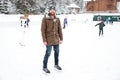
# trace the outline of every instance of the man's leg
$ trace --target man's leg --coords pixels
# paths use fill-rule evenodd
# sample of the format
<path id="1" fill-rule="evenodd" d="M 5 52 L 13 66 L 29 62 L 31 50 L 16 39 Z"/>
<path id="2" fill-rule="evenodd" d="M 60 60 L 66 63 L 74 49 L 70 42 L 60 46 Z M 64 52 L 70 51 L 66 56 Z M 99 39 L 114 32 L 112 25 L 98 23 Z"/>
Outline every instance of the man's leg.
<path id="1" fill-rule="evenodd" d="M 103 35 L 103 29 L 101 30 L 102 32 L 102 37 Z"/>
<path id="2" fill-rule="evenodd" d="M 59 45 L 54 45 L 54 53 L 55 65 L 58 65 L 58 62 L 59 58 L 58 60 L 59 54 Z"/>
<path id="3" fill-rule="evenodd" d="M 64 22 L 63 29 L 65 29 L 65 24 Z"/>
<path id="4" fill-rule="evenodd" d="M 51 53 L 52 46 L 46 46 L 46 53 L 44 57 L 43 64 L 43 69 L 46 73 L 50 73 L 50 72 L 47 68 L 48 59 Z"/>
<path id="5" fill-rule="evenodd" d="M 101 33 L 101 30 L 99 30 L 99 37 Z"/>
<path id="6" fill-rule="evenodd" d="M 22 19 L 21 21 L 21 27 L 22 25 Z"/>
<path id="7" fill-rule="evenodd" d="M 54 52 L 55 64 L 55 68 L 59 69 L 57 70 L 62 70 L 62 69 L 59 65 L 59 43 L 58 45 L 54 45 Z"/>

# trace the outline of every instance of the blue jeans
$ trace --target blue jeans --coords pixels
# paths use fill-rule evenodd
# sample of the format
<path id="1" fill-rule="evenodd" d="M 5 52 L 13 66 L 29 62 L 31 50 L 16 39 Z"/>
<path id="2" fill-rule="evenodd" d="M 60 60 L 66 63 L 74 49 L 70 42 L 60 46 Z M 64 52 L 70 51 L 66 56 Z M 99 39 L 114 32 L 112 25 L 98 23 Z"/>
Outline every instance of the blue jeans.
<path id="1" fill-rule="evenodd" d="M 47 68 L 48 59 L 51 54 L 52 46 L 53 46 L 54 50 L 54 57 L 55 65 L 58 65 L 59 58 L 58 60 L 59 54 L 59 43 L 58 45 L 47 45 L 46 48 L 46 53 L 44 57 L 43 64 L 43 68 Z"/>

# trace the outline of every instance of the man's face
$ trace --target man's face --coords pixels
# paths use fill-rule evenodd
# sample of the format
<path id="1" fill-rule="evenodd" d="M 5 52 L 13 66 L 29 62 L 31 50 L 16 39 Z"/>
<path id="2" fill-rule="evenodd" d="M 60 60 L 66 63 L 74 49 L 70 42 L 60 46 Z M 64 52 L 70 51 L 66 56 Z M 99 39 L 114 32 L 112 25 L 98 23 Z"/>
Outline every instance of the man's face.
<path id="1" fill-rule="evenodd" d="M 53 9 L 51 9 L 50 12 L 51 15 L 54 15 L 55 14 L 55 10 Z"/>

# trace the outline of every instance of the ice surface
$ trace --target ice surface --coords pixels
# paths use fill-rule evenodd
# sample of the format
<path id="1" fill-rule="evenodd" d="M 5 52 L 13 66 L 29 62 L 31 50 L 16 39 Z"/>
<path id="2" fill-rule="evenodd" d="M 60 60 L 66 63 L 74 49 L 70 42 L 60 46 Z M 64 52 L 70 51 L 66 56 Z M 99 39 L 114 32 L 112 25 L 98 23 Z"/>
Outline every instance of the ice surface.
<path id="1" fill-rule="evenodd" d="M 60 45 L 60 65 L 63 69 L 62 71 L 58 71 L 54 69 L 54 63 L 53 50 L 49 59 L 48 66 L 48 67 L 51 72 L 51 74 L 45 74 L 42 70 L 42 63 L 45 52 L 45 47 L 42 42 L 40 29 L 41 25 L 41 22 L 43 15 L 30 15 L 29 17 L 31 21 L 29 25 L 31 26 L 25 30 L 25 34 L 23 29 L 22 28 L 21 29 L 19 17 L 22 15 L 0 15 L 0 46 L 0 80 L 120 80 L 120 41 L 120 23 L 116 21 L 113 25 L 107 24 L 104 28 L 104 36 L 99 37 L 98 34 L 98 27 L 93 26 L 99 22 L 94 22 L 93 23 L 92 18 L 94 14 L 81 14 L 77 15 L 59 15 L 61 22 L 62 28 L 63 26 L 63 21 L 64 17 L 68 17 L 68 25 L 65 30 L 64 28 L 63 31 L 63 35 L 64 37 L 63 44 Z M 19 44 L 22 39 L 25 45 L 26 46 L 20 46 Z"/>

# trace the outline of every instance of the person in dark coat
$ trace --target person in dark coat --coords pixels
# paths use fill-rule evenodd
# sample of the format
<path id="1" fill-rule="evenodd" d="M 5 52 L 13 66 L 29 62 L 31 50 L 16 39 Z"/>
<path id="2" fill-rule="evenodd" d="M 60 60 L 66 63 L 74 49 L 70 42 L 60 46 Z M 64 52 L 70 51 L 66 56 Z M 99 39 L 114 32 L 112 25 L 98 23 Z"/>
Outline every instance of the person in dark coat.
<path id="1" fill-rule="evenodd" d="M 55 9 L 51 7 L 50 8 L 48 15 L 45 15 L 42 20 L 41 29 L 42 36 L 43 42 L 46 47 L 46 51 L 43 61 L 43 71 L 47 73 L 50 73 L 49 69 L 47 67 L 48 59 L 51 53 L 52 48 L 53 46 L 54 54 L 54 58 L 55 60 L 54 67 L 59 70 L 63 70 L 62 69 L 59 65 L 59 44 L 62 44 L 63 38 L 62 30 L 60 20 L 57 16 L 56 18 L 55 11 Z"/>
<path id="2" fill-rule="evenodd" d="M 66 16 L 64 19 L 63 25 L 63 29 L 66 29 L 64 28 L 68 25 L 68 21 Z"/>
<path id="3" fill-rule="evenodd" d="M 96 26 L 94 27 L 99 26 L 99 36 L 102 35 L 102 37 L 104 32 L 103 31 L 103 27 L 105 26 L 104 21 L 101 21 L 101 22 L 95 25 Z"/>

